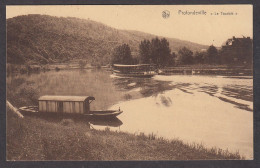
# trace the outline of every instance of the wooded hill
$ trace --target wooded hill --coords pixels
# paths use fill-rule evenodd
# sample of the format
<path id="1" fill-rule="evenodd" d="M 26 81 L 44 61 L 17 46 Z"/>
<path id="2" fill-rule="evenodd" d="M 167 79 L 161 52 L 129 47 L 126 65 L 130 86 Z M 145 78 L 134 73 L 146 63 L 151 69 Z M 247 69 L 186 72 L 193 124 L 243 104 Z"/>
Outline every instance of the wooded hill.
<path id="1" fill-rule="evenodd" d="M 20 64 L 44 64 L 58 62 L 66 62 L 74 60 L 85 60 L 87 63 L 103 65 L 109 63 L 113 49 L 116 47 L 125 43 L 129 45 L 133 56 L 138 57 L 138 51 L 140 42 L 145 39 L 149 40 L 156 37 L 155 35 L 136 31 L 123 30 L 119 30 L 94 21 L 69 17 L 66 18 L 62 17 L 56 17 L 45 15 L 25 15 L 23 16 L 18 16 L 13 18 L 7 19 L 7 63 Z M 172 38 L 166 38 L 169 42 L 172 51 L 177 52 L 181 48 L 185 46 L 194 52 L 203 49 L 207 49 L 207 46 Z"/>

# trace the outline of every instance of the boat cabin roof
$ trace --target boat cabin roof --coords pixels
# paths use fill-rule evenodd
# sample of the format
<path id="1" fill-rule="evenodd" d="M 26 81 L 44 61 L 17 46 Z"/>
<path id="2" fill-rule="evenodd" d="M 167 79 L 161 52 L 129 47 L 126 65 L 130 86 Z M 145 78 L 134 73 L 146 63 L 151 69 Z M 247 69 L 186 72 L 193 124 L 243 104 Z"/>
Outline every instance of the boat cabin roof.
<path id="1" fill-rule="evenodd" d="M 47 95 L 43 95 L 45 96 L 42 96 L 37 100 L 42 101 L 67 101 L 65 102 L 73 101 L 80 102 L 92 100 L 95 100 L 95 98 L 91 96 L 60 96 L 54 95 L 56 96 Z"/>

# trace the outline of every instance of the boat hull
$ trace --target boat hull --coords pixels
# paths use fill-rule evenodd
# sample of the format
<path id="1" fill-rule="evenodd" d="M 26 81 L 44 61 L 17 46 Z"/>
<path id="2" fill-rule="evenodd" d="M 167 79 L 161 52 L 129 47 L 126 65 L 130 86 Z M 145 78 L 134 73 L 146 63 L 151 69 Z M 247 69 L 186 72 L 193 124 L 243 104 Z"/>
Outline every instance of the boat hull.
<path id="1" fill-rule="evenodd" d="M 88 113 L 81 114 L 75 113 L 64 113 L 46 112 L 39 112 L 38 110 L 38 106 L 26 106 L 28 107 L 23 107 L 19 108 L 19 110 L 22 114 L 29 115 L 49 115 L 56 116 L 54 115 L 61 116 L 83 116 L 91 118 L 114 118 L 122 113 L 124 111 L 114 110 L 105 110 L 95 111 L 91 111 Z"/>
<path id="2" fill-rule="evenodd" d="M 113 110 L 107 110 L 105 111 L 89 111 L 91 112 L 83 115 L 86 116 L 93 118 L 113 118 L 121 114 L 123 111 Z"/>
<path id="3" fill-rule="evenodd" d="M 113 74 L 117 75 L 115 76 L 126 77 L 135 77 L 146 78 L 150 78 L 157 74 L 155 70 L 155 65 L 151 64 L 138 64 L 134 65 L 118 64 L 113 64 Z"/>
<path id="4" fill-rule="evenodd" d="M 124 73 L 119 73 L 113 72 L 114 75 L 121 77 L 131 77 L 146 78 L 150 78 L 154 76 L 156 74 L 138 74 Z"/>

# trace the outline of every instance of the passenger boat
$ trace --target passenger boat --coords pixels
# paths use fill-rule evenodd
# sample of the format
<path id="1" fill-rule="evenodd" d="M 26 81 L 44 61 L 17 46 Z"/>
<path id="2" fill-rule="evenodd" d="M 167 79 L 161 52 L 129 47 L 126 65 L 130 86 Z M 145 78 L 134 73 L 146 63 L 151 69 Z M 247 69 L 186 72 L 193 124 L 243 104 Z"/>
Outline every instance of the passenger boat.
<path id="1" fill-rule="evenodd" d="M 96 99 L 92 96 L 54 96 L 44 95 L 46 96 L 41 96 L 38 100 L 38 106 L 30 106 L 20 107 L 19 110 L 20 112 L 28 114 L 47 114 L 68 115 L 77 115 L 91 117 L 102 118 L 106 118 L 104 117 L 110 118 L 115 117 L 122 113 L 124 111 L 118 110 L 113 110 L 91 111 L 90 108 L 90 103 Z"/>
<path id="2" fill-rule="evenodd" d="M 148 78 L 152 77 L 157 74 L 155 71 L 155 65 L 151 64 L 141 64 L 133 65 L 117 64 L 113 64 L 113 74 L 117 75 L 115 76 L 126 77 L 139 77 Z"/>

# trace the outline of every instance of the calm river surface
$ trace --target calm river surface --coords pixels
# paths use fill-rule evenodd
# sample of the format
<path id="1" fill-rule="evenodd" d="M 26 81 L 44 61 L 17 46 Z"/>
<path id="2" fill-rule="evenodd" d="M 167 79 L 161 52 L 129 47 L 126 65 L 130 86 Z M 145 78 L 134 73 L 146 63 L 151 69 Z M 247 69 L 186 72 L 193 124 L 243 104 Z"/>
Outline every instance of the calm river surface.
<path id="1" fill-rule="evenodd" d="M 31 90 L 34 90 L 34 94 L 38 97 L 42 95 L 91 95 L 96 98 L 95 102 L 91 103 L 91 110 L 104 109 L 120 109 L 124 111 L 118 118 L 117 124 L 109 124 L 92 123 L 92 127 L 96 129 L 104 129 L 109 125 L 111 130 L 118 130 L 137 134 L 141 132 L 148 134 L 152 133 L 159 137 L 163 137 L 169 139 L 177 138 L 188 143 L 201 143 L 208 147 L 215 147 L 228 150 L 233 152 L 237 151 L 248 159 L 253 159 L 253 80 L 252 76 L 242 76 L 238 77 L 228 76 L 177 75 L 167 76 L 157 75 L 150 79 L 130 78 L 119 78 L 104 70 L 63 70 L 58 72 L 52 71 L 36 74 L 11 76 L 7 77 L 7 97 L 18 96 L 25 92 L 25 96 L 30 96 Z M 30 101 L 23 105 L 30 105 L 38 103 L 34 100 Z M 16 106 L 22 105 L 16 102 Z"/>

